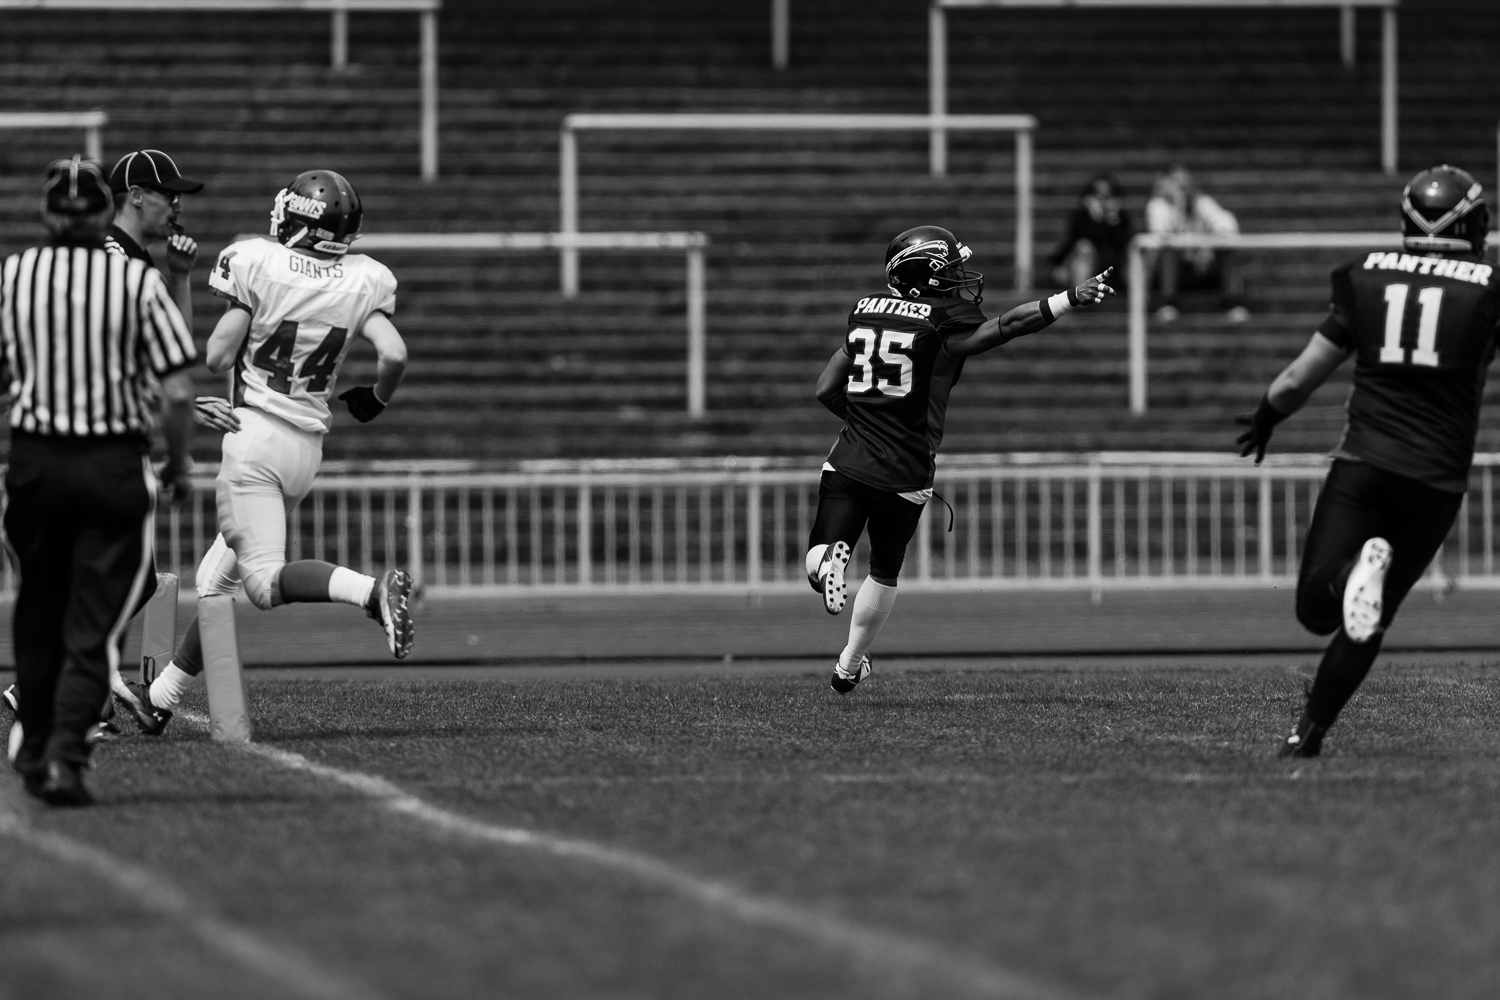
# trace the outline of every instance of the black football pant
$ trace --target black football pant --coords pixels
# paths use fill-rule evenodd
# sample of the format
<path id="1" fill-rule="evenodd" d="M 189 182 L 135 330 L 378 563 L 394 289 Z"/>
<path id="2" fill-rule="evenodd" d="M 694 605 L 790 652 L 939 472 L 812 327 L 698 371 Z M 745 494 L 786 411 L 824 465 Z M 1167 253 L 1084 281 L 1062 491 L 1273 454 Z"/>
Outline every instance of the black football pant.
<path id="1" fill-rule="evenodd" d="M 809 548 L 842 540 L 852 548 L 867 526 L 870 540 L 870 576 L 894 581 L 898 577 L 908 544 L 916 531 L 924 506 L 905 499 L 898 494 L 877 489 L 837 472 L 824 470 L 820 481 L 818 509 L 810 535 Z"/>
<path id="2" fill-rule="evenodd" d="M 1306 540 L 1297 593 L 1297 618 L 1309 631 L 1321 635 L 1336 633 L 1322 660 L 1308 701 L 1308 713 L 1317 724 L 1328 727 L 1365 677 L 1381 647 L 1383 630 L 1361 645 L 1352 642 L 1341 627 L 1343 592 L 1348 576 L 1366 540 L 1379 536 L 1391 544 L 1393 554 L 1383 593 L 1382 626 L 1389 626 L 1406 595 L 1421 577 L 1449 533 L 1464 497 L 1360 462 L 1335 460 L 1319 497 Z"/>
<path id="3" fill-rule="evenodd" d="M 147 585 L 152 562 L 151 532 L 154 528 L 155 482 L 141 439 L 132 437 L 70 439 L 13 432 L 6 490 L 5 531 L 20 564 L 21 581 L 15 609 L 14 641 L 23 743 L 16 769 L 25 771 L 51 759 L 86 763 L 85 732 L 97 721 L 109 695 L 110 663 L 118 665 L 125 629 Z"/>

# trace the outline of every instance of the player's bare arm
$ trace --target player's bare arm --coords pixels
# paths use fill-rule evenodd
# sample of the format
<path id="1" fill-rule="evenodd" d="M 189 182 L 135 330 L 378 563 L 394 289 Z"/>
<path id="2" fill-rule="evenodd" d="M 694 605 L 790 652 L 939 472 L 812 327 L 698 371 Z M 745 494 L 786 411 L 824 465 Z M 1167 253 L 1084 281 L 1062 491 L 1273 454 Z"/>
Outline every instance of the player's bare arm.
<path id="1" fill-rule="evenodd" d="M 848 410 L 846 388 L 853 360 L 842 349 L 834 353 L 817 380 L 815 394 L 819 402 L 838 417 L 843 418 L 847 416 Z"/>
<path id="2" fill-rule="evenodd" d="M 375 386 L 358 386 L 340 394 L 339 399 L 345 401 L 350 413 L 362 423 L 370 421 L 380 414 L 393 398 L 403 377 L 407 362 L 407 350 L 403 339 L 389 317 L 377 312 L 369 316 L 359 334 L 370 342 L 377 352 L 377 378 Z"/>
<path id="3" fill-rule="evenodd" d="M 238 303 L 230 303 L 216 325 L 208 340 L 206 363 L 209 371 L 214 374 L 223 374 L 232 368 L 249 332 L 251 321 L 251 313 Z"/>
<path id="4" fill-rule="evenodd" d="M 1348 352 L 1319 332 L 1315 332 L 1302 353 L 1274 379 L 1256 411 L 1238 415 L 1235 422 L 1247 428 L 1236 440 L 1242 446 L 1241 457 L 1247 457 L 1254 451 L 1256 464 L 1261 462 L 1276 424 L 1301 408 L 1312 394 L 1348 356 Z"/>
<path id="5" fill-rule="evenodd" d="M 1098 305 L 1116 292 L 1106 281 L 1114 269 L 1109 268 L 1073 289 L 1045 299 L 1024 303 L 1008 311 L 998 318 L 988 320 L 969 333 L 952 336 L 945 342 L 945 350 L 954 357 L 966 357 L 983 353 L 1016 338 L 1038 332 L 1046 328 L 1071 309 L 1079 307 L 1090 308 Z"/>
<path id="6" fill-rule="evenodd" d="M 190 496 L 192 488 L 188 473 L 190 467 L 189 450 L 194 424 L 194 397 L 192 380 L 188 371 L 177 371 L 162 378 L 162 426 L 168 450 L 168 457 L 160 475 L 163 485 L 170 487 L 172 503 L 181 504 Z"/>

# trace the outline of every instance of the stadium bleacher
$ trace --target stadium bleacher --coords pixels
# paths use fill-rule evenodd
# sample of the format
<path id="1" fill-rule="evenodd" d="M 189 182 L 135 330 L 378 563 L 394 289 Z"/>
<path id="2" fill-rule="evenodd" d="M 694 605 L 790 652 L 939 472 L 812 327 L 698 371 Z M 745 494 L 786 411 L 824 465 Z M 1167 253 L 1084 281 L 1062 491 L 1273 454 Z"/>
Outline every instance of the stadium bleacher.
<path id="1" fill-rule="evenodd" d="M 585 254 L 581 298 L 559 297 L 556 256 L 383 253 L 403 283 L 399 321 L 413 352 L 408 384 L 390 418 L 363 427 L 345 419 L 328 441 L 328 458 L 757 454 L 810 456 L 825 449 L 837 426 L 811 399 L 811 380 L 838 341 L 849 301 L 879 284 L 882 248 L 893 233 L 924 220 L 947 223 L 975 246 L 995 310 L 1012 303 L 1012 157 L 1005 137 L 954 137 L 950 177 L 928 177 L 924 135 L 590 135 L 583 138 L 583 229 L 699 229 L 710 234 L 708 418 L 695 422 L 684 413 L 681 257 Z M 321 164 L 346 172 L 365 196 L 369 231 L 547 230 L 557 227 L 557 123 L 569 110 L 924 111 L 926 99 L 926 13 L 919 2 L 833 0 L 793 6 L 791 68 L 770 69 L 766 6 L 569 0 L 516 9 L 470 0 L 448 0 L 441 15 L 441 181 L 426 186 L 417 179 L 416 40 L 409 15 L 352 16 L 349 71 L 329 70 L 326 15 L 8 13 L 0 44 L 0 105 L 9 110 L 107 109 L 106 159 L 132 148 L 161 146 L 210 188 L 185 206 L 184 220 L 210 256 L 236 233 L 261 228 L 274 191 L 298 169 Z M 1500 11 L 1438 0 L 1402 12 L 1402 178 L 1378 172 L 1377 21 L 1361 18 L 1357 68 L 1339 65 L 1335 11 L 984 12 L 952 15 L 950 110 L 1037 114 L 1037 254 L 1045 253 L 1084 179 L 1104 168 L 1122 179 L 1137 219 L 1154 173 L 1170 158 L 1186 162 L 1249 231 L 1395 228 L 1395 198 L 1405 174 L 1432 160 L 1457 161 L 1491 183 L 1500 85 L 1484 74 Z M 1210 304 L 1151 334 L 1151 413 L 1127 416 L 1123 304 L 973 362 L 957 392 L 945 450 L 1228 449 L 1231 414 L 1248 406 L 1319 320 L 1332 253 L 1256 254 L 1247 263 L 1252 321 L 1228 326 Z M 40 132 L 11 135 L 0 152 L 0 251 L 36 238 L 34 191 L 42 164 L 77 145 L 77 136 Z M 1283 432 L 1286 448 L 1326 448 L 1341 418 L 1338 382 Z M 217 310 L 199 283 L 198 332 L 205 335 Z M 366 379 L 371 361 L 355 356 L 345 380 Z M 1500 448 L 1500 434 L 1483 431 L 1480 448 Z"/>

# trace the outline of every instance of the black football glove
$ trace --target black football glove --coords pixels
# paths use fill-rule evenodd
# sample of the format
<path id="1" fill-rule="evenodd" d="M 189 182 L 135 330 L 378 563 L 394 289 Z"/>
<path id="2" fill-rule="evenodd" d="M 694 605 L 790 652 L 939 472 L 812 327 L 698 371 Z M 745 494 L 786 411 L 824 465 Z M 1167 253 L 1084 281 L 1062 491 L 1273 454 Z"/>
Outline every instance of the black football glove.
<path id="1" fill-rule="evenodd" d="M 338 398 L 345 401 L 349 412 L 361 423 L 369 422 L 379 415 L 387 405 L 379 399 L 372 386 L 357 386 L 340 394 Z"/>
<path id="2" fill-rule="evenodd" d="M 1265 395 L 1253 413 L 1244 413 L 1235 417 L 1236 423 L 1249 428 L 1237 437 L 1236 443 L 1243 446 L 1240 457 L 1248 457 L 1254 451 L 1256 464 L 1260 464 L 1264 457 L 1266 449 L 1276 424 L 1283 420 L 1287 415 L 1274 408 Z"/>

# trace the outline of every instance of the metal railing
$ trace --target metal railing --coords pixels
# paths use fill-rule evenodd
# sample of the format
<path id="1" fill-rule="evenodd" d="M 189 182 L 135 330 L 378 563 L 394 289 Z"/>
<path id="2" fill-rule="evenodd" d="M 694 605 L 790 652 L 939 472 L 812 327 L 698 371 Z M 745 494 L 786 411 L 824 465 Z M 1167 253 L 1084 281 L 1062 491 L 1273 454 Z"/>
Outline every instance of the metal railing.
<path id="1" fill-rule="evenodd" d="M 108 123 L 108 116 L 102 109 L 82 112 L 14 112 L 0 113 L 0 130 L 82 129 L 84 133 L 84 156 L 94 160 L 102 160 L 102 130 Z"/>
<path id="2" fill-rule="evenodd" d="M 1354 9 L 1359 6 L 1382 10 L 1381 149 L 1381 163 L 1385 173 L 1395 174 L 1397 167 L 1397 10 L 1400 0 L 931 0 L 929 11 L 929 110 L 934 117 L 947 114 L 947 11 L 957 9 L 1036 8 L 1253 8 L 1340 8 L 1340 48 L 1345 66 L 1354 65 Z M 940 175 L 946 170 L 946 135 L 936 127 L 932 131 L 930 155 L 934 174 Z"/>
<path id="3" fill-rule="evenodd" d="M 667 232 L 602 232 L 580 233 L 510 232 L 438 233 L 376 233 L 363 236 L 357 244 L 359 252 L 388 250 L 439 252 L 511 252 L 545 250 L 638 251 L 683 251 L 686 263 L 685 287 L 686 339 L 686 385 L 687 413 L 698 418 L 706 413 L 706 275 L 704 253 L 710 239 L 701 232 Z M 236 240 L 255 238 L 263 234 L 237 234 Z"/>
<path id="4" fill-rule="evenodd" d="M 324 474 L 290 519 L 288 558 L 320 558 L 368 572 L 403 564 L 433 593 L 492 594 L 634 592 L 689 593 L 804 589 L 803 558 L 817 503 L 817 461 L 786 468 L 771 460 L 656 462 L 536 462 L 502 473 L 438 471 Z M 1323 456 L 1275 456 L 1259 467 L 1221 454 L 1103 453 L 1088 455 L 957 456 L 940 465 L 936 488 L 954 510 L 930 501 L 901 575 L 902 587 L 964 590 L 1113 589 L 1291 586 L 1295 579 L 1300 549 L 1328 462 Z M 1495 483 L 1500 454 L 1477 455 L 1471 490 L 1433 577 L 1447 587 L 1498 588 Z M 190 504 L 160 514 L 158 565 L 188 581 L 216 531 L 211 479 Z M 849 573 L 856 581 L 867 571 L 867 546 L 860 543 Z M 2 585 L 15 585 L 8 565 Z"/>
<path id="5" fill-rule="evenodd" d="M 330 63 L 334 69 L 344 69 L 348 62 L 348 13 L 353 12 L 410 12 L 419 14 L 420 78 L 420 158 L 422 179 L 432 181 L 438 175 L 438 72 L 437 13 L 441 8 L 441 0 L 0 0 L 0 11 L 33 10 L 75 12 L 94 11 L 173 12 L 327 12 L 330 16 Z"/>
<path id="6" fill-rule="evenodd" d="M 1033 136 L 1038 120 L 1032 115 L 917 115 L 736 113 L 575 113 L 565 116 L 560 129 L 560 230 L 567 235 L 579 232 L 579 172 L 577 132 L 588 130 L 670 131 L 922 131 L 942 129 L 1015 133 L 1016 247 L 1016 288 L 1024 290 L 1031 287 L 1033 250 Z M 578 250 L 569 249 L 562 252 L 561 287 L 564 295 L 571 298 L 578 293 Z"/>

